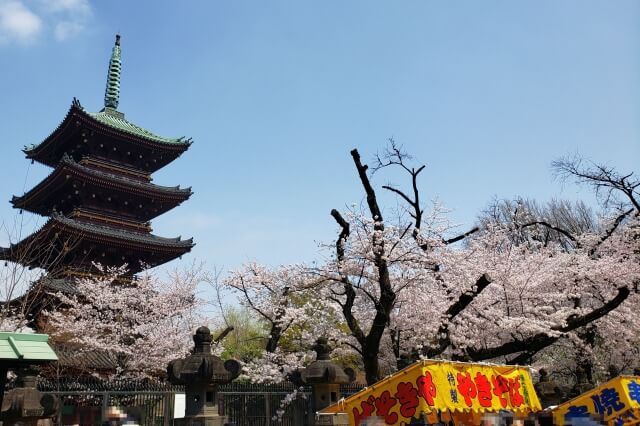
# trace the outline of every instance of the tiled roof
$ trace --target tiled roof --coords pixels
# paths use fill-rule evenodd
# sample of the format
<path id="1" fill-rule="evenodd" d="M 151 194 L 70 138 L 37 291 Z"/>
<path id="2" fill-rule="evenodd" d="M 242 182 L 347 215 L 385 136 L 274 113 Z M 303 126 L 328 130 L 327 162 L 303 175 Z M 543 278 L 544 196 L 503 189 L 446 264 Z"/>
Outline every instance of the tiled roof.
<path id="1" fill-rule="evenodd" d="M 183 194 L 191 194 L 191 187 L 184 188 L 180 188 L 180 186 L 163 186 L 129 178 L 125 176 L 100 170 L 83 165 L 74 161 L 72 157 L 65 155 L 61 161 L 61 165 L 68 165 L 68 166 L 94 176 L 103 178 L 107 180 L 111 180 L 116 181 L 124 185 L 155 192 L 161 192 L 169 194 L 174 194 L 178 193 Z"/>
<path id="2" fill-rule="evenodd" d="M 56 292 L 61 292 L 70 295 L 74 294 L 78 294 L 77 286 L 75 280 L 71 279 L 59 278 L 53 278 L 47 277 L 40 280 L 41 285 L 42 285 L 48 290 Z"/>
<path id="3" fill-rule="evenodd" d="M 70 157 L 65 155 L 57 167 L 50 175 L 29 191 L 20 197 L 13 197 L 12 202 L 16 208 L 29 208 L 24 204 L 43 190 L 51 191 L 50 185 L 57 176 L 61 176 L 62 170 L 65 168 L 74 170 L 90 178 L 94 178 L 99 182 L 109 182 L 128 192 L 135 191 L 153 195 L 158 193 L 172 198 L 187 199 L 192 193 L 190 187 L 186 188 L 162 186 L 143 181 L 132 179 L 125 176 L 112 173 L 85 166 L 76 162 Z M 63 183 L 67 181 L 66 177 Z"/>
<path id="4" fill-rule="evenodd" d="M 170 143 L 182 142 L 182 139 L 167 138 L 156 135 L 151 132 L 124 119 L 124 115 L 116 110 L 119 103 L 121 68 L 121 58 L 120 35 L 117 33 L 115 43 L 109 63 L 104 103 L 105 108 L 101 111 L 97 113 L 88 113 L 91 117 L 108 126 L 115 128 L 119 130 L 159 142 Z"/>
<path id="5" fill-rule="evenodd" d="M 83 222 L 68 218 L 60 214 L 53 213 L 49 222 L 56 222 L 64 226 L 81 232 L 86 236 L 92 234 L 117 239 L 127 240 L 133 242 L 145 245 L 157 245 L 176 248 L 189 248 L 193 247 L 193 238 L 182 240 L 181 237 L 171 238 L 160 237 L 152 234 L 142 233 L 132 231 L 99 224 Z"/>
<path id="6" fill-rule="evenodd" d="M 127 244 L 140 247 L 144 247 L 148 250 L 168 250 L 179 255 L 187 252 L 195 245 L 192 238 L 184 240 L 180 237 L 172 238 L 166 238 L 147 233 L 136 232 L 121 228 L 116 228 L 100 224 L 84 222 L 68 218 L 61 214 L 55 212 L 51 217 L 40 229 L 19 242 L 7 248 L 0 247 L 0 260 L 13 260 L 14 256 L 38 238 L 50 238 L 49 232 L 53 229 L 61 229 L 74 232 L 84 239 L 100 241 L 104 239 L 115 240 L 114 244 L 122 245 Z"/>
<path id="7" fill-rule="evenodd" d="M 120 131 L 157 142 L 177 144 L 186 142 L 184 137 L 176 138 L 170 138 L 159 136 L 141 127 L 136 125 L 125 119 L 123 114 L 109 107 L 105 107 L 102 111 L 95 113 L 85 111 L 85 113 L 102 124 Z"/>
<path id="8" fill-rule="evenodd" d="M 61 366 L 68 367 L 73 367 L 82 369 L 115 370 L 117 367 L 117 362 L 113 359 L 113 355 L 106 351 L 93 350 L 91 351 L 81 351 L 77 349 L 56 346 L 56 352 L 59 359 L 58 361 Z"/>
<path id="9" fill-rule="evenodd" d="M 161 144 L 170 149 L 184 151 L 192 144 L 191 138 L 180 137 L 176 138 L 163 137 L 132 123 L 124 118 L 124 114 L 110 107 L 105 107 L 102 111 L 94 113 L 86 111 L 77 99 L 74 98 L 71 107 L 64 119 L 52 133 L 43 141 L 36 144 L 26 145 L 23 150 L 29 159 L 37 155 L 38 151 L 43 149 L 61 132 L 66 128 L 71 126 L 73 116 L 83 119 L 90 123 L 93 122 L 97 126 L 102 126 L 117 132 L 139 138 L 144 141 Z"/>

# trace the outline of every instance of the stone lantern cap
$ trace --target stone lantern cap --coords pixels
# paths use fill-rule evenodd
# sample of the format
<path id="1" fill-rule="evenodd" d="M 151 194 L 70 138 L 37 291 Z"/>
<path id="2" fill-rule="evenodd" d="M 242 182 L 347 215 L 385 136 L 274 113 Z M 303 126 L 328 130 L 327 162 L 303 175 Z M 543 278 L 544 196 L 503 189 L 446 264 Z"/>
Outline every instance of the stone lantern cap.
<path id="1" fill-rule="evenodd" d="M 308 384 L 346 384 L 352 381 L 350 377 L 343 368 L 330 360 L 329 356 L 332 350 L 325 337 L 318 338 L 313 348 L 317 354 L 316 359 L 301 372 L 301 377 L 304 382 Z"/>
<path id="2" fill-rule="evenodd" d="M 2 405 L 0 411 L 0 418 L 4 421 L 19 419 L 37 419 L 51 416 L 56 412 L 58 404 L 57 398 L 49 394 L 44 394 L 36 389 L 36 372 L 29 369 L 18 369 L 17 387 L 7 392 L 2 401 Z"/>
<path id="3" fill-rule="evenodd" d="M 230 360 L 224 361 L 211 353 L 212 336 L 209 328 L 202 326 L 197 329 L 193 339 L 195 344 L 193 352 L 184 359 L 177 359 L 170 362 L 167 368 L 168 377 L 171 383 L 183 385 L 200 384 L 223 384 L 228 383 L 237 377 L 240 372 L 240 364 L 234 360 Z"/>

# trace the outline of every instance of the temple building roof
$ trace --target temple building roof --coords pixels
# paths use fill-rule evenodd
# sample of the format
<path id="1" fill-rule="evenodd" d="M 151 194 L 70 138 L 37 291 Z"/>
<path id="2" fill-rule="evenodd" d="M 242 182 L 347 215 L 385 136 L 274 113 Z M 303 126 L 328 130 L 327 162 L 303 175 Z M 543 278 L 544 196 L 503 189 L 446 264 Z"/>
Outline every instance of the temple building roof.
<path id="1" fill-rule="evenodd" d="M 76 107 L 85 114 L 99 123 L 118 131 L 151 141 L 163 144 L 182 144 L 189 143 L 183 137 L 177 138 L 172 138 L 159 136 L 146 129 L 145 129 L 126 120 L 123 113 L 117 110 L 119 103 L 120 87 L 121 65 L 121 58 L 120 35 L 117 33 L 115 43 L 109 63 L 105 92 L 104 107 L 100 112 L 94 113 L 85 111 L 77 100 L 74 99 L 70 112 Z M 25 150 L 28 154 L 36 150 L 48 140 L 51 136 L 42 143 L 29 146 Z M 57 130 L 62 126 L 63 122 Z"/>
<path id="2" fill-rule="evenodd" d="M 21 196 L 12 198 L 13 207 L 23 209 L 46 216 L 55 208 L 59 211 L 64 211 L 59 201 L 66 199 L 66 195 L 74 192 L 75 181 L 79 180 L 89 188 L 82 187 L 84 192 L 93 188 L 102 188 L 108 190 L 110 197 L 119 194 L 129 194 L 148 203 L 153 203 L 157 211 L 153 212 L 152 210 L 140 212 L 141 220 L 148 220 L 174 207 L 187 199 L 192 195 L 191 188 L 171 187 L 156 185 L 143 180 L 130 178 L 124 175 L 101 170 L 76 162 L 70 157 L 65 155 L 52 173 L 37 185 Z"/>
<path id="3" fill-rule="evenodd" d="M 66 230 L 80 234 L 85 239 L 98 239 L 111 240 L 121 242 L 125 245 L 130 244 L 148 246 L 154 249 L 192 248 L 194 244 L 192 238 L 184 240 L 181 237 L 169 238 L 162 237 L 151 234 L 139 232 L 132 232 L 128 230 L 105 225 L 84 222 L 72 219 L 59 214 L 54 213 L 46 224 L 41 228 L 54 227 Z"/>
<path id="4" fill-rule="evenodd" d="M 172 238 L 166 238 L 143 232 L 134 232 L 130 230 L 106 225 L 81 221 L 70 218 L 54 213 L 51 217 L 40 229 L 24 239 L 8 248 L 0 248 L 0 259 L 17 261 L 28 266 L 48 268 L 48 265 L 41 264 L 53 255 L 45 249 L 51 246 L 56 246 L 55 251 L 72 259 L 73 252 L 92 246 L 114 249 L 114 253 L 135 252 L 140 253 L 139 259 L 144 259 L 147 267 L 152 267 L 166 262 L 189 252 L 194 245 L 192 238 L 184 240 L 180 237 Z M 131 272 L 135 273 L 142 269 L 141 265 L 128 264 Z M 121 263 L 109 262 L 107 264 L 117 266 L 128 262 L 126 258 Z M 34 247 L 40 248 L 34 251 Z"/>
<path id="5" fill-rule="evenodd" d="M 27 157 L 46 165 L 54 167 L 64 153 L 70 153 L 74 150 L 85 151 L 90 151 L 89 143 L 102 143 L 96 141 L 98 135 L 109 138 L 121 145 L 124 150 L 128 146 L 132 146 L 144 151 L 147 156 L 153 155 L 155 160 L 145 169 L 152 171 L 159 169 L 170 162 L 188 149 L 192 141 L 183 137 L 175 138 L 167 138 L 159 136 L 126 120 L 123 114 L 115 110 L 107 108 L 97 113 L 87 112 L 75 98 L 67 115 L 57 128 L 42 143 L 26 146 L 23 151 Z M 77 146 L 80 141 L 83 145 Z M 93 145 L 93 150 L 98 149 Z M 87 135 L 88 131 L 92 136 Z"/>
<path id="6" fill-rule="evenodd" d="M 106 108 L 96 113 L 83 111 L 91 117 L 103 124 L 112 128 L 132 135 L 150 140 L 155 142 L 169 144 L 184 144 L 185 140 L 184 137 L 176 138 L 165 137 L 159 136 L 125 119 L 123 114 L 109 107 L 104 107 Z"/>
<path id="7" fill-rule="evenodd" d="M 117 34 L 109 64 L 103 109 L 98 112 L 89 112 L 84 109 L 78 100 L 74 99 L 68 113 L 60 125 L 42 143 L 25 146 L 24 151 L 28 158 L 53 167 L 64 153 L 74 156 L 93 154 L 102 154 L 108 159 L 127 163 L 138 169 L 150 172 L 157 170 L 175 159 L 191 145 L 191 140 L 183 137 L 174 138 L 160 136 L 126 119 L 124 113 L 118 110 L 120 91 L 121 59 L 120 36 Z M 112 149 L 118 153 L 107 153 Z M 123 152 L 127 152 L 126 156 L 119 156 Z"/>
<path id="8" fill-rule="evenodd" d="M 39 284 L 49 291 L 56 292 L 61 292 L 70 295 L 79 293 L 75 279 L 61 278 L 53 278 L 47 276 L 38 281 L 37 284 Z"/>
<path id="9" fill-rule="evenodd" d="M 118 366 L 115 355 L 103 350 L 78 351 L 78 348 L 59 346 L 55 346 L 56 352 L 59 358 L 58 361 L 59 366 L 79 370 L 86 370 L 87 372 L 94 373 L 98 370 L 101 371 L 115 371 Z"/>

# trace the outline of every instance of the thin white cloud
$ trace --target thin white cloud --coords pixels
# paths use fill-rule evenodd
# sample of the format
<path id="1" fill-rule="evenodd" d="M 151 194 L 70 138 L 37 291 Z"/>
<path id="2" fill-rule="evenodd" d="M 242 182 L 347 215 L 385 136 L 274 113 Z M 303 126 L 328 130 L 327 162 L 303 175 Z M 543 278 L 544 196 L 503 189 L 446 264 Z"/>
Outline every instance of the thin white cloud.
<path id="1" fill-rule="evenodd" d="M 44 33 L 51 32 L 56 40 L 61 41 L 67 40 L 83 32 L 87 27 L 93 14 L 91 6 L 88 0 L 0 0 L 0 41 L 25 43 L 32 42 Z"/>
<path id="2" fill-rule="evenodd" d="M 74 21 L 63 21 L 56 24 L 54 28 L 54 35 L 57 41 L 63 41 L 68 39 L 78 34 L 84 30 L 85 26 L 84 24 Z"/>
<path id="3" fill-rule="evenodd" d="M 88 22 L 92 15 L 91 7 L 88 0 L 45 0 L 44 4 L 47 12 L 51 15 L 53 22 L 54 20 L 53 29 L 55 38 L 59 41 L 64 41 L 82 32 L 86 27 Z"/>
<path id="4" fill-rule="evenodd" d="M 53 12 L 71 12 L 75 14 L 83 15 L 87 15 L 91 14 L 91 8 L 87 0 L 45 0 L 44 3 L 49 10 Z"/>
<path id="5" fill-rule="evenodd" d="M 7 42 L 28 43 L 34 41 L 41 31 L 43 26 L 42 19 L 37 15 L 22 2 L 15 0 L 0 0 L 0 42 Z"/>

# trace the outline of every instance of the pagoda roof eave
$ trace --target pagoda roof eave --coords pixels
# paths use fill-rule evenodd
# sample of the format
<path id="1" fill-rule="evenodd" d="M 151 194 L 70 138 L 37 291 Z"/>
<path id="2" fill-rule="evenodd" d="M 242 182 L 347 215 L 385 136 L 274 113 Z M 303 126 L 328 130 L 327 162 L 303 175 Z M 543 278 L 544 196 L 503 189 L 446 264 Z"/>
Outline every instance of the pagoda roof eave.
<path id="1" fill-rule="evenodd" d="M 141 246 L 147 246 L 159 249 L 190 249 L 195 245 L 192 238 L 183 240 L 181 237 L 169 238 L 123 230 L 105 225 L 92 224 L 71 219 L 59 214 L 53 214 L 47 224 L 52 223 L 63 230 L 69 230 L 78 234 L 83 238 L 96 239 L 109 239 L 115 241 L 122 241 L 124 245 Z"/>
<path id="2" fill-rule="evenodd" d="M 34 201 L 55 195 L 55 190 L 68 182 L 68 176 L 72 174 L 101 187 L 109 189 L 116 189 L 120 191 L 143 196 L 150 198 L 155 197 L 162 199 L 170 199 L 178 204 L 187 200 L 192 194 L 191 188 L 169 187 L 157 185 L 147 182 L 139 181 L 122 176 L 88 167 L 76 162 L 70 157 L 64 156 L 56 168 L 43 180 L 29 191 L 21 196 L 13 197 L 11 201 L 14 207 L 45 215 L 49 213 L 30 208 Z"/>
<path id="3" fill-rule="evenodd" d="M 17 243 L 7 248 L 0 248 L 0 259 L 14 261 L 20 261 L 16 256 L 24 256 L 25 250 L 39 246 L 37 241 L 41 240 L 50 245 L 52 232 L 55 238 L 64 243 L 76 239 L 108 246 L 126 248 L 142 252 L 164 253 L 162 261 L 155 264 L 161 264 L 187 253 L 195 246 L 192 238 L 184 239 L 180 237 L 172 238 L 159 237 L 155 235 L 124 230 L 101 224 L 82 222 L 54 213 L 51 217 L 41 228 Z M 37 259 L 26 260 L 27 266 L 42 266 L 37 264 Z"/>
<path id="4" fill-rule="evenodd" d="M 94 129 L 110 135 L 158 150 L 166 150 L 181 153 L 187 150 L 193 141 L 184 137 L 176 138 L 167 138 L 156 135 L 149 131 L 126 120 L 118 113 L 103 111 L 96 113 L 86 112 L 78 100 L 74 98 L 71 107 L 63 120 L 53 132 L 40 143 L 27 146 L 23 149 L 26 157 L 50 166 L 54 164 L 39 156 L 72 124 L 73 119 Z"/>

